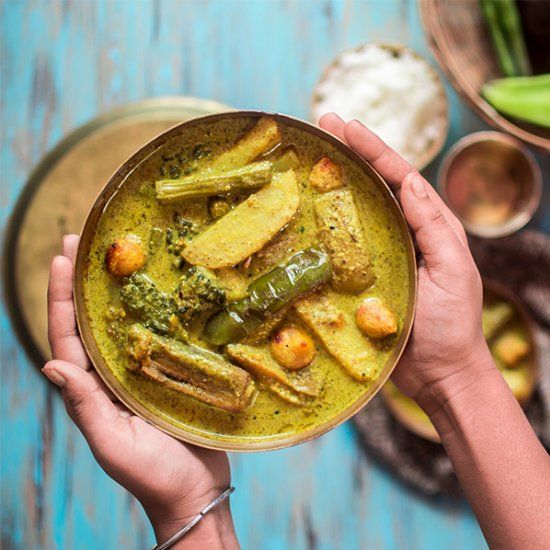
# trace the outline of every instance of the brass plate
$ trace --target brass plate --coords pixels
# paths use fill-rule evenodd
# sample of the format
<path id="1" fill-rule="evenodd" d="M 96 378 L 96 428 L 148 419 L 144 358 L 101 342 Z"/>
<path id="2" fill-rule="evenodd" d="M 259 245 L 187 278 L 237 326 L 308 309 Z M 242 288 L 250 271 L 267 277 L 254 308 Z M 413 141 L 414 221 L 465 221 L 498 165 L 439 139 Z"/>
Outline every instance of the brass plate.
<path id="1" fill-rule="evenodd" d="M 30 354 L 39 364 L 51 356 L 47 336 L 47 313 L 46 302 L 49 265 L 54 255 L 60 253 L 62 235 L 69 233 L 80 233 L 87 215 L 99 193 L 119 166 L 137 150 L 157 135 L 178 123 L 207 114 L 230 110 L 227 106 L 212 101 L 183 97 L 166 97 L 147 100 L 112 110 L 94 119 L 65 137 L 35 168 L 22 192 L 11 219 L 6 238 L 4 264 L 7 300 L 14 323 Z"/>
<path id="2" fill-rule="evenodd" d="M 166 433 L 182 441 L 207 448 L 230 451 L 250 452 L 272 450 L 292 446 L 320 436 L 349 419 L 373 398 L 387 380 L 400 358 L 411 332 L 416 304 L 417 284 L 417 270 L 415 253 L 409 229 L 397 200 L 385 182 L 369 163 L 336 137 L 318 127 L 296 118 L 281 114 L 258 111 L 234 111 L 204 117 L 180 124 L 158 136 L 138 151 L 119 168 L 101 192 L 88 214 L 78 249 L 74 279 L 75 306 L 79 330 L 86 350 L 96 370 L 109 389 L 128 409 Z M 297 128 L 324 142 L 328 142 L 362 169 L 385 198 L 404 236 L 409 269 L 408 280 L 410 291 L 407 313 L 400 336 L 396 341 L 394 350 L 378 377 L 359 398 L 333 418 L 299 433 L 277 438 L 261 437 L 244 441 L 230 441 L 195 433 L 190 429 L 174 425 L 165 417 L 150 410 L 117 379 L 100 352 L 94 337 L 87 314 L 84 296 L 84 280 L 88 267 L 88 260 L 95 229 L 107 205 L 117 190 L 138 165 L 170 140 L 185 133 L 187 129 L 200 124 L 245 117 L 253 120 L 263 116 L 273 117 L 279 125 Z"/>

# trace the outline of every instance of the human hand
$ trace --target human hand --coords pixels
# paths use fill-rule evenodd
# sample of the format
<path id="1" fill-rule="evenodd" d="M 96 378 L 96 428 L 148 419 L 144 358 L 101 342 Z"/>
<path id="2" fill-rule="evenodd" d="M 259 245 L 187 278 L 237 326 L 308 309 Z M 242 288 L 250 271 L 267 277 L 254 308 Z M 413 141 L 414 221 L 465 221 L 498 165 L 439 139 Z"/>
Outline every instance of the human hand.
<path id="1" fill-rule="evenodd" d="M 413 232 L 421 255 L 418 270 L 418 290 L 416 316 L 410 340 L 392 378 L 402 391 L 417 401 L 429 414 L 433 414 L 448 400 L 484 375 L 495 370 L 481 327 L 482 290 L 481 279 L 470 252 L 463 227 L 427 181 L 407 162 L 358 121 L 346 123 L 332 113 L 321 117 L 320 126 L 345 142 L 372 165 L 390 186 L 399 200 L 406 219 Z"/>
<path id="2" fill-rule="evenodd" d="M 155 428 L 130 412 L 114 398 L 93 369 L 78 334 L 73 301 L 73 267 L 79 239 L 76 235 L 65 236 L 63 243 L 63 255 L 55 257 L 52 263 L 48 293 L 48 330 L 53 359 L 44 366 L 43 373 L 61 389 L 68 413 L 86 439 L 96 459 L 107 474 L 133 494 L 142 504 L 152 523 L 159 542 L 168 539 L 201 510 L 224 491 L 230 485 L 230 469 L 226 454 L 183 444 Z M 182 548 L 187 545 L 207 544 L 208 548 L 237 548 L 228 502 L 211 512 L 176 546 Z"/>

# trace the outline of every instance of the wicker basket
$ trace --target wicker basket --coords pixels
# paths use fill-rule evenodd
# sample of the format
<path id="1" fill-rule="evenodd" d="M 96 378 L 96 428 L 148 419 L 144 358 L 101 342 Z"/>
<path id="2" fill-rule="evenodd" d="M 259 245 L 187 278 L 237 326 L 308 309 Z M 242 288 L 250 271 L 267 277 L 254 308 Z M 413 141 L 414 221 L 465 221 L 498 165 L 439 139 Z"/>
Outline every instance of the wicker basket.
<path id="1" fill-rule="evenodd" d="M 487 80 L 502 77 L 477 1 L 471 0 L 455 0 L 451 2 L 442 0 L 419 0 L 420 11 L 425 32 L 432 51 L 443 70 L 456 90 L 474 110 L 490 125 L 546 152 L 550 152 L 550 130 L 536 125 L 508 119 L 499 114 L 495 109 L 480 96 L 480 89 Z"/>

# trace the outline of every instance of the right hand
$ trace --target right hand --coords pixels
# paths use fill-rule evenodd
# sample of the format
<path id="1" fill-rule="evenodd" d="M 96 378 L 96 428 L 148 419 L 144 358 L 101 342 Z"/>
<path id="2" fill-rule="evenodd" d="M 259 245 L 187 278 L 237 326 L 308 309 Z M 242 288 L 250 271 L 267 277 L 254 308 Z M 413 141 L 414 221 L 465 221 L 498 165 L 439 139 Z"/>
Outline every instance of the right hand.
<path id="1" fill-rule="evenodd" d="M 462 225 L 427 181 L 406 161 L 358 121 L 346 123 L 332 113 L 321 117 L 320 126 L 345 142 L 372 165 L 390 186 L 398 198 L 406 219 L 414 234 L 421 256 L 418 269 L 418 293 L 416 314 L 412 334 L 404 353 L 392 377 L 397 386 L 406 394 L 416 400 L 429 414 L 433 413 L 455 394 L 473 383 L 487 372 L 496 370 L 482 332 L 481 318 L 482 304 L 482 285 L 479 273 L 471 255 Z"/>

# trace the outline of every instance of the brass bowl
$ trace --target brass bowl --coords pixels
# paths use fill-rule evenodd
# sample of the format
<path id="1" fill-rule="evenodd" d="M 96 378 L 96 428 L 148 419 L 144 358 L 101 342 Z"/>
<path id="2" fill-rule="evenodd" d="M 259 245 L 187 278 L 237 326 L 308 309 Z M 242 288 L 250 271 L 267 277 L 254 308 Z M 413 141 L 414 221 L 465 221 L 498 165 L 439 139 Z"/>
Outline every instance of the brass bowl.
<path id="1" fill-rule="evenodd" d="M 382 388 L 381 395 L 386 406 L 396 420 L 409 431 L 422 438 L 435 443 L 442 443 L 435 428 L 429 419 L 418 405 L 413 400 L 402 394 L 392 382 L 388 381 Z"/>
<path id="2" fill-rule="evenodd" d="M 487 279 L 483 279 L 484 296 L 488 295 L 500 298 L 510 303 L 526 329 L 530 348 L 530 353 L 528 365 L 529 377 L 528 389 L 524 398 L 517 400 L 523 408 L 527 406 L 535 391 L 539 373 L 539 354 L 536 337 L 536 323 L 523 301 L 512 291 L 507 287 L 498 282 Z M 416 403 L 402 394 L 389 380 L 382 389 L 381 395 L 387 407 L 396 420 L 414 434 L 424 439 L 437 443 L 441 442 L 440 438 L 432 423 Z"/>
<path id="3" fill-rule="evenodd" d="M 241 451 L 246 452 L 278 449 L 298 444 L 317 437 L 338 426 L 360 410 L 380 389 L 389 376 L 400 358 L 409 336 L 413 322 L 416 300 L 416 260 L 412 241 L 407 225 L 397 201 L 380 175 L 360 156 L 332 135 L 306 122 L 281 114 L 274 114 L 257 111 L 234 111 L 201 117 L 180 124 L 159 135 L 131 156 L 114 174 L 99 195 L 89 213 L 83 229 L 77 254 L 74 278 L 74 296 L 78 326 L 86 350 L 95 368 L 109 389 L 132 412 L 179 440 L 207 448 L 230 451 Z M 403 328 L 390 358 L 376 381 L 370 385 L 359 399 L 330 420 L 299 433 L 277 438 L 263 438 L 229 441 L 202 436 L 175 425 L 149 409 L 117 380 L 99 351 L 87 316 L 83 282 L 87 272 L 89 254 L 96 226 L 109 201 L 137 166 L 171 139 L 181 135 L 194 126 L 226 119 L 247 117 L 252 120 L 271 115 L 280 125 L 294 127 L 328 143 L 336 148 L 364 171 L 386 198 L 389 207 L 396 218 L 406 243 L 409 269 L 409 300 L 407 313 Z"/>
<path id="4" fill-rule="evenodd" d="M 502 76 L 496 56 L 477 1 L 463 0 L 444 1 L 440 0 L 419 0 L 418 2 L 425 34 L 435 58 L 455 89 L 473 110 L 490 125 L 546 152 L 550 151 L 550 129 L 526 122 L 509 119 L 497 112 L 480 94 L 481 87 L 488 81 Z"/>
<path id="5" fill-rule="evenodd" d="M 416 52 L 401 44 L 395 43 L 375 43 L 373 42 L 359 45 L 353 48 L 340 52 L 325 68 L 322 73 L 313 90 L 310 105 L 310 119 L 315 123 L 319 122 L 314 115 L 315 106 L 321 98 L 318 88 L 328 77 L 333 69 L 341 64 L 341 56 L 351 51 L 355 51 L 359 52 L 368 47 L 374 45 L 389 51 L 395 56 L 399 56 L 406 52 L 425 63 L 427 69 L 434 78 L 438 88 L 442 107 L 439 116 L 443 122 L 441 131 L 437 137 L 432 141 L 427 149 L 412 163 L 418 170 L 422 170 L 432 162 L 442 149 L 445 143 L 449 129 L 449 114 L 448 101 L 442 79 L 437 70 L 433 68 L 429 61 Z"/>
<path id="6" fill-rule="evenodd" d="M 481 237 L 493 238 L 508 235 L 520 229 L 529 222 L 539 205 L 542 197 L 542 176 L 540 168 L 531 152 L 519 140 L 499 132 L 490 131 L 471 134 L 461 139 L 447 152 L 439 168 L 437 180 L 438 192 L 461 221 L 468 232 Z M 477 222 L 465 213 L 468 199 L 466 194 L 468 187 L 472 188 L 480 179 L 493 180 L 491 192 L 483 191 L 483 201 L 491 206 L 493 213 L 504 216 L 501 221 L 495 219 L 493 224 Z M 499 214 L 498 208 L 505 207 L 505 213 Z M 505 203 L 509 202 L 509 210 Z"/>

